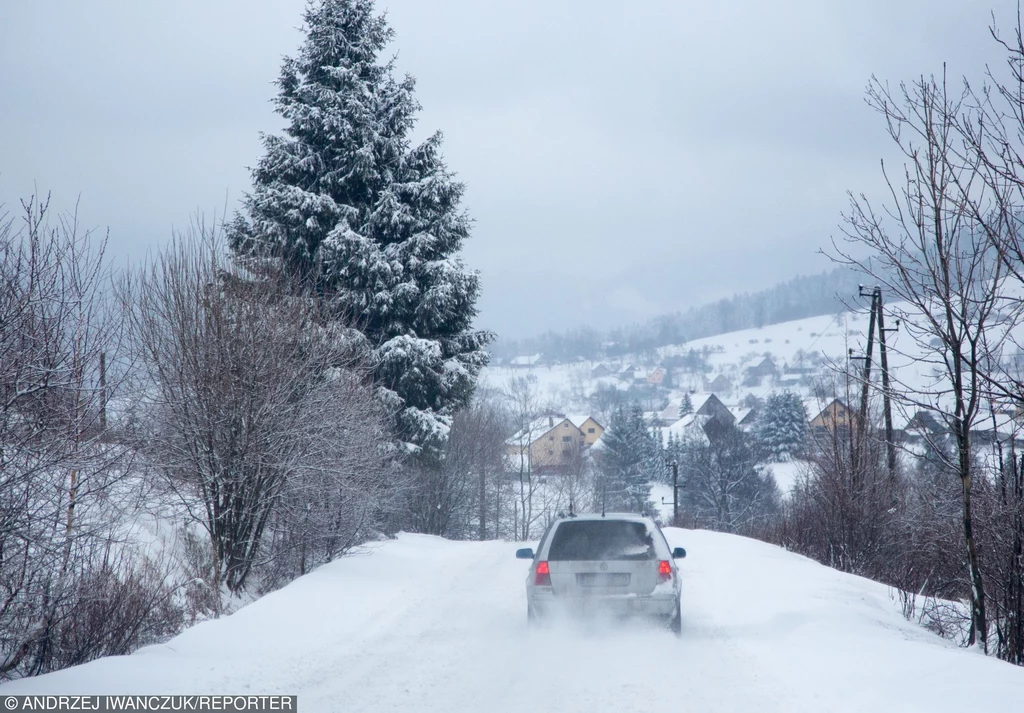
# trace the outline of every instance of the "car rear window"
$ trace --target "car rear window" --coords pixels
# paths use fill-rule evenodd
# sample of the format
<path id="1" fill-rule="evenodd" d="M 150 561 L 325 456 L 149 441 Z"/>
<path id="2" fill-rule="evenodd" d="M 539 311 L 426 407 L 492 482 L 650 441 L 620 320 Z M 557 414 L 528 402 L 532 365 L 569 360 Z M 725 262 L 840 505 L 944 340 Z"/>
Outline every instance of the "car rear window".
<path id="1" fill-rule="evenodd" d="M 551 561 L 580 560 L 643 560 L 656 558 L 653 539 L 646 525 L 641 522 L 606 520 L 594 520 L 592 521 L 568 521 L 560 523 L 554 533 L 547 559 Z"/>

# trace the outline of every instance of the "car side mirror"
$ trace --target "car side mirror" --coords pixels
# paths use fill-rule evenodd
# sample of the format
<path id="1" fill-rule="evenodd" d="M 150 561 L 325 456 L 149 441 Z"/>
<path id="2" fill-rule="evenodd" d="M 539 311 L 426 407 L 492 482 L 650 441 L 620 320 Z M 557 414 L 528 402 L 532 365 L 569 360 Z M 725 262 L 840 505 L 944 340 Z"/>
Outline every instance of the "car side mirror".
<path id="1" fill-rule="evenodd" d="M 534 559 L 534 551 L 530 548 L 524 548 L 516 550 L 516 559 Z"/>
<path id="2" fill-rule="evenodd" d="M 686 550 L 682 547 L 675 547 L 672 552 L 673 559 L 680 559 L 686 557 Z"/>

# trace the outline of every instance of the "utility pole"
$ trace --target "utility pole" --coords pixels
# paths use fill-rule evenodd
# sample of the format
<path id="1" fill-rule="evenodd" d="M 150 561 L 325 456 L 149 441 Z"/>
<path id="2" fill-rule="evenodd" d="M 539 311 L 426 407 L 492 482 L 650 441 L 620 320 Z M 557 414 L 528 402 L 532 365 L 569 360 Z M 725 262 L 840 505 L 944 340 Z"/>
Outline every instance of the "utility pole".
<path id="1" fill-rule="evenodd" d="M 859 469 L 862 462 L 863 449 L 866 440 L 865 436 L 871 365 L 876 317 L 876 311 L 877 300 L 880 295 L 880 288 L 876 288 L 869 293 L 872 299 L 868 331 L 866 354 L 864 358 L 864 366 L 861 399 L 857 425 L 857 432 L 855 457 L 851 477 L 854 493 L 860 489 L 860 476 Z M 858 287 L 860 296 L 867 296 L 862 285 Z"/>
<path id="2" fill-rule="evenodd" d="M 678 488 L 680 487 L 678 484 L 678 463 L 675 461 L 666 461 L 666 465 L 671 467 L 673 472 L 673 499 L 672 503 L 673 509 L 673 518 L 672 522 L 674 526 L 678 521 Z M 665 503 L 664 498 L 662 498 L 662 503 Z"/>
<path id="3" fill-rule="evenodd" d="M 893 433 L 890 390 L 885 335 L 887 331 L 899 331 L 899 320 L 896 321 L 896 328 L 885 329 L 883 316 L 881 288 L 876 286 L 873 301 L 876 305 L 879 337 L 880 359 L 882 382 L 884 419 L 888 470 L 891 481 L 895 482 L 896 478 L 897 464 L 895 445 L 893 438 Z"/>

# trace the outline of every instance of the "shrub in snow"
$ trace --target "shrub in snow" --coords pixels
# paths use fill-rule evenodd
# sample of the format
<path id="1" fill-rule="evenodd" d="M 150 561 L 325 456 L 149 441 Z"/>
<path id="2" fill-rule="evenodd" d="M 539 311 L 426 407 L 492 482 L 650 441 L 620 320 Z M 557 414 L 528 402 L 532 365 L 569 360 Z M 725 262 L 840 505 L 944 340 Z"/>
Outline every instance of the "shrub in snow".
<path id="1" fill-rule="evenodd" d="M 49 220 L 46 201 L 27 200 L 20 221 L 0 219 L 0 680 L 38 674 L 106 655 L 129 653 L 135 647 L 155 641 L 176 629 L 182 612 L 171 600 L 173 586 L 164 570 L 127 548 L 119 525 L 141 496 L 130 478 L 133 453 L 125 444 L 126 414 L 108 403 L 123 400 L 126 368 L 123 322 L 124 303 L 106 298 L 109 274 L 102 258 L 104 245 L 79 232 L 74 215 L 60 217 L 54 226 Z"/>

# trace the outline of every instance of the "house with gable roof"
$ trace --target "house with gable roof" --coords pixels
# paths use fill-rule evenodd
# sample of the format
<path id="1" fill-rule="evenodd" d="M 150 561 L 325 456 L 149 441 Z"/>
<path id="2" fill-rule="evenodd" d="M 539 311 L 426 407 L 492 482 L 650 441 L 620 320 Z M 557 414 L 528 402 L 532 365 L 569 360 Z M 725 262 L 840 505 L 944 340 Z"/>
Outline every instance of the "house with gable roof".
<path id="1" fill-rule="evenodd" d="M 534 419 L 506 441 L 506 466 L 509 472 L 528 471 L 535 474 L 566 474 L 574 472 L 580 467 L 583 452 L 598 442 L 605 428 L 590 416 L 582 415 L 564 416 L 551 414 Z"/>
<path id="2" fill-rule="evenodd" d="M 564 416 L 547 415 L 534 419 L 506 441 L 506 459 L 509 470 L 514 472 L 527 471 L 538 474 L 568 472 L 571 467 L 578 463 L 584 437 L 578 428 Z"/>
<path id="3" fill-rule="evenodd" d="M 756 364 L 745 369 L 744 385 L 750 387 L 755 387 L 761 385 L 763 379 L 776 377 L 778 373 L 778 369 L 773 359 L 769 356 L 765 356 Z"/>
<path id="4" fill-rule="evenodd" d="M 707 390 L 711 392 L 723 393 L 728 394 L 732 392 L 733 388 L 732 380 L 724 374 L 718 373 L 707 385 Z"/>
<path id="5" fill-rule="evenodd" d="M 855 425 L 856 414 L 845 402 L 838 398 L 833 398 L 822 409 L 819 402 L 817 411 L 809 409 L 807 413 L 817 413 L 809 420 L 809 426 L 813 434 L 821 435 L 833 433 L 851 428 Z"/>
<path id="6" fill-rule="evenodd" d="M 583 437 L 583 447 L 587 447 L 591 446 L 599 440 L 604 432 L 605 428 L 591 416 L 587 415 L 571 414 L 566 417 L 570 422 L 578 428 Z"/>

